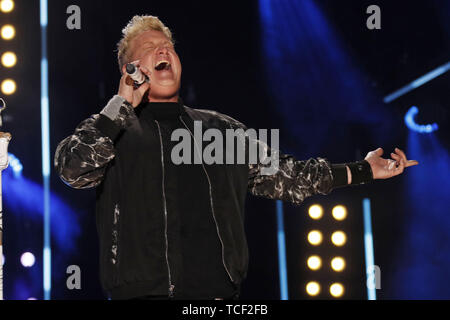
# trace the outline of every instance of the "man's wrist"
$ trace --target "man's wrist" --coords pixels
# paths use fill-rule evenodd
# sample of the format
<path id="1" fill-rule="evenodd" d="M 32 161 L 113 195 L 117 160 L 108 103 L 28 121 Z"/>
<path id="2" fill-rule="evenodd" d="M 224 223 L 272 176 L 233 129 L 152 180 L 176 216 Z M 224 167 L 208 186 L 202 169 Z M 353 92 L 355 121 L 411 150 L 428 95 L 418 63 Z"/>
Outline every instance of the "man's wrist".
<path id="1" fill-rule="evenodd" d="M 348 185 L 348 170 L 345 164 L 333 164 L 332 163 L 331 168 L 333 179 L 332 187 L 334 188 L 343 187 L 347 185 Z"/>
<path id="2" fill-rule="evenodd" d="M 350 168 L 348 166 L 344 166 L 346 167 L 347 175 L 347 184 L 350 185 L 352 181 L 352 176 Z"/>
<path id="3" fill-rule="evenodd" d="M 122 129 L 126 129 L 126 127 L 130 124 L 130 120 L 136 117 L 135 111 L 133 106 L 125 99 L 118 95 L 113 96 L 105 107 L 100 113 L 102 115 L 109 118 L 111 120 L 118 126 Z"/>
<path id="4" fill-rule="evenodd" d="M 332 164 L 331 166 L 333 178 L 333 188 L 341 187 L 349 185 L 355 185 L 364 184 L 370 182 L 373 178 L 372 171 L 369 163 L 366 160 L 354 162 L 341 164 Z"/>
<path id="5" fill-rule="evenodd" d="M 126 100 L 122 97 L 118 95 L 114 95 L 100 113 L 104 115 L 110 119 L 114 121 L 117 117 L 119 115 L 121 106 L 123 105 Z"/>
<path id="6" fill-rule="evenodd" d="M 351 185 L 355 185 L 364 184 L 369 182 L 373 180 L 373 175 L 371 167 L 368 161 L 365 160 L 361 160 L 363 161 L 359 161 L 346 164 L 351 172 Z"/>

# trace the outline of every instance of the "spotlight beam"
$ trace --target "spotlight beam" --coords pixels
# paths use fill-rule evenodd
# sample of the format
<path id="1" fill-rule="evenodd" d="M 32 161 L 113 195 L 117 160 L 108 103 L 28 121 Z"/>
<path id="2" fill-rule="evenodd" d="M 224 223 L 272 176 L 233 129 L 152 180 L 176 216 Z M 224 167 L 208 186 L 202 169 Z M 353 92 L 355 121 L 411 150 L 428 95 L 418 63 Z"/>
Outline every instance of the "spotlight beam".
<path id="1" fill-rule="evenodd" d="M 439 76 L 450 70 L 450 61 L 445 64 L 431 71 L 419 78 L 415 80 L 403 87 L 386 96 L 383 100 L 386 104 L 391 102 L 411 91 L 438 77 Z"/>

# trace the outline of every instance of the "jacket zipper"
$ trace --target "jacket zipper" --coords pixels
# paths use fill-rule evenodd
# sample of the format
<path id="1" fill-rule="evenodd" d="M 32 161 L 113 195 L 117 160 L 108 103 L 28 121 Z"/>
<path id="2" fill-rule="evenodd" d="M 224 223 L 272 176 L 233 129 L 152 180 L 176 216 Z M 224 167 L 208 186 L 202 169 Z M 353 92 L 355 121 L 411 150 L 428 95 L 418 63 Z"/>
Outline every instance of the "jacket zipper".
<path id="1" fill-rule="evenodd" d="M 160 140 L 161 152 L 162 176 L 162 189 L 164 209 L 165 219 L 165 231 L 166 253 L 166 260 L 168 272 L 169 293 L 169 297 L 173 297 L 174 293 L 175 286 L 172 284 L 171 273 L 168 256 L 168 245 L 167 226 L 168 222 L 167 221 L 167 213 L 166 200 L 165 193 L 164 176 L 165 174 L 164 163 L 163 146 L 161 133 L 159 124 L 157 120 L 154 120 L 156 123 L 158 127 L 158 131 Z"/>
<path id="2" fill-rule="evenodd" d="M 221 238 L 217 222 L 215 215 L 214 210 L 212 195 L 212 188 L 210 179 L 202 160 L 201 164 L 207 178 L 209 186 L 209 190 L 210 204 L 212 212 L 212 215 L 215 223 L 217 234 L 221 243 L 222 251 L 222 259 L 223 265 L 232 283 L 234 283 L 234 281 L 225 263 L 224 256 L 224 246 L 222 238 Z M 199 151 L 198 148 L 197 142 L 194 137 L 192 133 L 180 116 L 179 115 L 179 119 L 190 133 L 194 141 L 197 151 Z M 200 156 L 201 158 L 201 153 Z"/>
<path id="3" fill-rule="evenodd" d="M 119 225 L 120 215 L 120 208 L 118 204 L 116 203 L 114 207 L 113 220 L 112 244 L 111 249 L 112 256 L 111 260 L 112 264 L 117 265 L 118 265 L 119 259 L 119 243 L 120 229 Z"/>

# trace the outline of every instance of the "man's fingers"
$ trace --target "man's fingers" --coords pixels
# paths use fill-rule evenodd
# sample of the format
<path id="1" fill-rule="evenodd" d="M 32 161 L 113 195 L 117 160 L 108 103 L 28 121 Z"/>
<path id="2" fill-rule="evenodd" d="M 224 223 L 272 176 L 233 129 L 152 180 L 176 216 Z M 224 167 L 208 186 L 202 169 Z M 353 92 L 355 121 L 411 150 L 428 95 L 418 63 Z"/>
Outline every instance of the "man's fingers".
<path id="1" fill-rule="evenodd" d="M 402 173 L 404 170 L 406 162 L 403 160 L 401 160 L 399 165 L 394 169 L 394 175 L 398 175 Z"/>
<path id="2" fill-rule="evenodd" d="M 417 162 L 419 161 L 413 160 L 408 160 L 406 164 L 406 167 L 408 167 L 420 164 Z"/>
<path id="3" fill-rule="evenodd" d="M 399 163 L 402 158 L 398 155 L 394 153 L 391 153 L 391 154 L 392 159 L 397 160 L 395 161 Z"/>
<path id="4" fill-rule="evenodd" d="M 388 170 L 395 170 L 396 168 L 396 163 L 397 165 L 396 161 L 389 159 L 387 161 Z"/>
<path id="5" fill-rule="evenodd" d="M 137 90 L 140 96 L 143 96 L 144 94 L 148 89 L 150 84 L 148 82 L 144 82 Z"/>
<path id="6" fill-rule="evenodd" d="M 395 148 L 396 153 L 402 157 L 402 158 L 405 162 L 405 167 L 409 167 L 412 166 L 420 164 L 415 160 L 407 160 L 406 154 L 400 149 L 399 148 Z"/>
<path id="7" fill-rule="evenodd" d="M 126 85 L 131 86 L 133 86 L 134 81 L 131 79 L 131 77 L 126 74 L 124 76 Z"/>
<path id="8" fill-rule="evenodd" d="M 380 146 L 379 148 L 378 148 L 374 151 L 376 155 L 381 156 L 382 156 L 384 151 L 383 150 Z"/>
<path id="9" fill-rule="evenodd" d="M 395 152 L 399 155 L 406 161 L 407 161 L 407 158 L 405 154 L 401 149 L 397 148 L 395 148 Z"/>
<path id="10" fill-rule="evenodd" d="M 122 68 L 122 76 L 120 80 L 120 82 L 129 86 L 132 85 L 133 81 L 132 80 L 126 72 L 126 65 L 123 65 Z M 130 81 L 131 79 L 131 83 Z"/>

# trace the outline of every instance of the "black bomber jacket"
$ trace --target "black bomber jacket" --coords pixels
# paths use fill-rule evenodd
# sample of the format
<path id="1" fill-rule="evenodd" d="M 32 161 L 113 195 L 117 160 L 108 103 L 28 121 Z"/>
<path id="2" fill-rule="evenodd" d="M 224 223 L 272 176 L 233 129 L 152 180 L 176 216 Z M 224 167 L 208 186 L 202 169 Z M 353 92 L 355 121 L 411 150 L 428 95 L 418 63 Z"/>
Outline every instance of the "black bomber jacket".
<path id="1" fill-rule="evenodd" d="M 176 285 L 171 282 L 170 263 L 171 248 L 167 240 L 167 223 L 166 196 L 170 186 L 164 185 L 164 160 L 161 153 L 147 152 L 149 145 L 163 147 L 157 121 L 142 120 L 131 105 L 119 96 L 114 96 L 100 114 L 95 114 L 80 123 L 74 133 L 60 142 L 55 153 L 54 165 L 61 179 L 75 189 L 96 188 L 96 221 L 99 240 L 101 284 L 106 293 L 113 299 L 121 299 L 147 295 L 171 295 Z M 248 264 L 248 250 L 244 227 L 244 206 L 247 193 L 272 199 L 277 199 L 300 205 L 306 197 L 316 194 L 327 194 L 335 187 L 346 184 L 347 174 L 345 167 L 332 165 L 326 159 L 318 158 L 301 161 L 275 150 L 279 158 L 279 169 L 271 175 L 262 174 L 262 168 L 268 164 L 247 162 L 243 164 L 228 165 L 209 165 L 204 171 L 208 178 L 210 206 L 222 248 L 222 258 L 223 266 L 233 284 L 239 286 L 246 276 Z M 184 112 L 180 119 L 192 133 L 194 121 L 202 121 L 203 128 L 232 129 L 248 130 L 246 126 L 231 117 L 211 110 L 190 108 L 182 104 Z M 269 149 L 266 143 L 245 136 L 246 143 L 255 143 Z"/>

